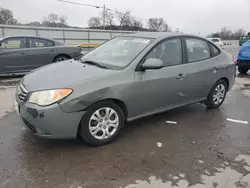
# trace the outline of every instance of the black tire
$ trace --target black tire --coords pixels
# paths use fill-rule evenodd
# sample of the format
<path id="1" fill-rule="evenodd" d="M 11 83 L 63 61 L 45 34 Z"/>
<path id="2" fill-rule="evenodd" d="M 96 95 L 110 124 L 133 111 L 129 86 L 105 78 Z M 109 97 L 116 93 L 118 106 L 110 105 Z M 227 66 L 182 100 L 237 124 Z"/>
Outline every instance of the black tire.
<path id="1" fill-rule="evenodd" d="M 70 59 L 70 57 L 66 55 L 60 55 L 56 57 L 53 62 L 59 62 Z"/>
<path id="2" fill-rule="evenodd" d="M 247 73 L 249 69 L 245 67 L 242 67 L 238 66 L 238 71 L 242 74 L 246 74 Z"/>
<path id="3" fill-rule="evenodd" d="M 204 103 L 207 107 L 209 109 L 215 109 L 219 107 L 224 102 L 228 88 L 228 86 L 226 82 L 224 81 L 226 80 L 219 80 L 212 88 L 208 96 L 207 100 L 204 101 Z M 219 100 L 218 98 L 218 103 L 214 101 L 214 94 L 216 91 L 215 92 L 216 88 L 220 85 L 223 85 L 225 89 L 225 90 L 223 98 L 221 97 Z"/>
<path id="4" fill-rule="evenodd" d="M 102 101 L 93 105 L 87 109 L 85 114 L 81 121 L 80 126 L 79 133 L 81 137 L 82 137 L 84 141 L 91 145 L 97 146 L 101 146 L 109 143 L 115 140 L 116 139 L 123 128 L 124 126 L 124 114 L 120 107 L 113 102 L 111 101 Z M 91 134 L 89 126 L 90 120 L 90 119 L 95 112 L 105 107 L 113 109 L 117 114 L 119 119 L 119 123 L 117 128 L 113 135 L 108 138 L 103 139 L 101 140 L 96 138 Z M 103 129 L 105 129 L 104 121 L 102 127 L 103 128 L 99 128 L 100 121 L 96 121 L 98 129 L 102 129 L 96 133 L 96 136 L 99 132 L 103 132 Z M 107 125 L 106 129 L 110 129 L 108 127 Z M 91 120 L 94 121 L 96 120 Z"/>

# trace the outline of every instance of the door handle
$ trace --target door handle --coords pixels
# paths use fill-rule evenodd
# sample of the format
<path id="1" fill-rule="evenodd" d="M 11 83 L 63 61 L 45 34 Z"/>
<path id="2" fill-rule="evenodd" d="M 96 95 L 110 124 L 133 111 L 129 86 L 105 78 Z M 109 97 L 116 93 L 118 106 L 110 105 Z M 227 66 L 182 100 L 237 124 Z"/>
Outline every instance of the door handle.
<path id="1" fill-rule="evenodd" d="M 21 55 L 25 55 L 27 53 L 25 52 L 21 52 Z"/>
<path id="2" fill-rule="evenodd" d="M 180 79 L 181 80 L 185 78 L 187 76 L 184 74 L 180 73 L 176 78 L 176 79 Z"/>
<path id="3" fill-rule="evenodd" d="M 56 50 L 52 49 L 51 48 L 50 52 L 54 52 Z"/>

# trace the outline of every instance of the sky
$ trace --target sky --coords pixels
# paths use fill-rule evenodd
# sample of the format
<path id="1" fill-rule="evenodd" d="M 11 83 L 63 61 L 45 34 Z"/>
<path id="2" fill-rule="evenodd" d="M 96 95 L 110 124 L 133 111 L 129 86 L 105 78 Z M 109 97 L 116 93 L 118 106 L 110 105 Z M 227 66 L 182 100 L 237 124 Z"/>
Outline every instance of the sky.
<path id="1" fill-rule="evenodd" d="M 116 9 L 121 12 L 129 10 L 131 11 L 133 16 L 139 17 L 145 19 L 156 17 L 161 17 L 175 30 L 176 28 L 185 33 L 199 34 L 204 36 L 212 32 L 218 31 L 225 26 L 234 31 L 239 28 L 243 28 L 248 32 L 250 32 L 250 0 L 136 0 L 68 0 L 71 1 L 95 5 L 103 6 L 104 2 L 109 9 Z M 69 25 L 84 27 L 88 27 L 88 19 L 91 17 L 100 15 L 101 9 L 70 4 L 63 3 L 56 0 L 0 0 L 0 7 L 11 9 L 17 20 L 22 23 L 27 23 L 33 21 L 42 21 L 45 16 L 51 13 L 67 16 L 68 20 L 67 21 Z M 146 20 L 142 20 L 146 25 Z"/>

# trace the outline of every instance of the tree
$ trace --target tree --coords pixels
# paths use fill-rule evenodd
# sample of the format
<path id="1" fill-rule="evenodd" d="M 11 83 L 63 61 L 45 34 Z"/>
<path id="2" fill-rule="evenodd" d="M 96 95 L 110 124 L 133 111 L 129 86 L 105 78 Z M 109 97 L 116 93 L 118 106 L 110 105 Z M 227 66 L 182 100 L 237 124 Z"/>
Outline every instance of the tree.
<path id="1" fill-rule="evenodd" d="M 60 16 L 59 21 L 59 23 L 63 25 L 67 25 L 67 17 L 65 16 Z"/>
<path id="2" fill-rule="evenodd" d="M 132 18 L 131 22 L 131 26 L 137 28 L 143 28 L 143 23 L 139 20 L 135 19 L 137 18 Z"/>
<path id="3" fill-rule="evenodd" d="M 233 34 L 231 30 L 226 27 L 223 27 L 220 32 L 221 38 L 224 39 L 230 39 L 231 38 Z"/>
<path id="4" fill-rule="evenodd" d="M 162 31 L 167 32 L 171 32 L 172 31 L 168 24 L 166 23 L 165 23 L 162 28 Z"/>
<path id="5" fill-rule="evenodd" d="M 10 9 L 5 9 L 0 7 L 0 24 L 7 24 L 11 25 L 13 24 L 17 24 L 17 21 L 14 17 L 12 11 L 8 10 Z"/>
<path id="6" fill-rule="evenodd" d="M 111 27 L 115 24 L 114 21 L 115 17 L 114 13 L 110 12 L 107 10 L 106 9 L 105 18 L 105 24 L 110 27 L 111 30 L 113 28 Z"/>
<path id="7" fill-rule="evenodd" d="M 117 21 L 118 19 L 119 23 L 118 25 L 122 27 L 127 27 L 131 25 L 131 11 L 122 12 L 116 11 Z"/>
<path id="8" fill-rule="evenodd" d="M 32 21 L 34 22 L 30 22 L 24 25 L 35 26 L 41 26 L 41 23 L 37 21 Z"/>
<path id="9" fill-rule="evenodd" d="M 151 32 L 152 31 L 167 31 L 169 30 L 169 26 L 167 24 L 164 20 L 163 18 L 150 18 L 148 22 L 148 26 Z"/>
<path id="10" fill-rule="evenodd" d="M 101 22 L 102 24 L 101 19 L 100 17 L 93 17 L 88 20 L 88 24 L 90 28 L 100 28 L 102 26 Z"/>
<path id="11" fill-rule="evenodd" d="M 56 23 L 58 21 L 59 17 L 59 16 L 53 13 L 52 13 L 48 15 L 47 20 L 51 23 Z"/>
<path id="12" fill-rule="evenodd" d="M 242 36 L 245 36 L 246 35 L 246 31 L 242 28 L 238 29 L 237 31 L 235 31 L 234 35 L 236 39 L 238 39 Z"/>
<path id="13" fill-rule="evenodd" d="M 66 20 L 67 22 L 67 17 L 65 16 L 60 16 L 56 14 L 52 13 L 50 14 L 46 17 L 43 19 L 45 20 L 43 20 L 41 25 L 43 26 L 50 27 L 68 27 L 67 23 Z"/>

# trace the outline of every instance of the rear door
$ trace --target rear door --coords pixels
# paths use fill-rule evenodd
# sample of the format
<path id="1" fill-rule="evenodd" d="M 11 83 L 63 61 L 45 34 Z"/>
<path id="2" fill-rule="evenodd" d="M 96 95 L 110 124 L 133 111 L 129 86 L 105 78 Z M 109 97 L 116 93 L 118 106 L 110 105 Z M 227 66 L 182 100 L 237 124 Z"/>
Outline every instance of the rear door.
<path id="1" fill-rule="evenodd" d="M 45 65 L 49 64 L 53 62 L 53 59 L 56 53 L 56 50 L 54 42 L 49 40 L 39 38 L 35 38 L 31 37 L 33 38 L 28 38 L 28 57 L 29 69 L 31 70 Z"/>
<path id="2" fill-rule="evenodd" d="M 13 38 L 8 38 L 1 41 L 0 52 L 0 74 L 1 74 L 22 73 L 27 71 L 26 63 L 27 59 L 27 38 L 23 37 L 11 37 Z"/>
<path id="3" fill-rule="evenodd" d="M 216 82 L 218 78 L 218 74 L 219 68 L 217 65 L 216 57 L 220 52 L 218 48 L 211 44 L 214 48 L 218 50 L 216 56 L 212 51 L 210 44 L 207 41 L 200 38 L 192 37 L 185 37 L 184 40 L 186 53 L 184 74 L 186 75 L 186 82 L 187 86 L 186 93 L 188 101 L 195 101 L 199 100 L 204 99 L 208 96 L 208 94 L 212 87 Z"/>

